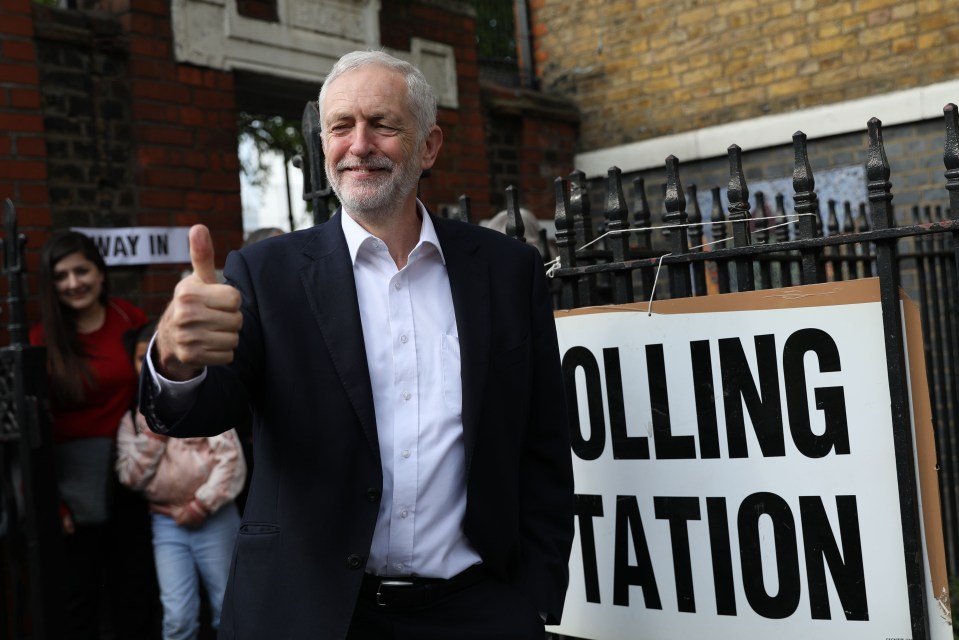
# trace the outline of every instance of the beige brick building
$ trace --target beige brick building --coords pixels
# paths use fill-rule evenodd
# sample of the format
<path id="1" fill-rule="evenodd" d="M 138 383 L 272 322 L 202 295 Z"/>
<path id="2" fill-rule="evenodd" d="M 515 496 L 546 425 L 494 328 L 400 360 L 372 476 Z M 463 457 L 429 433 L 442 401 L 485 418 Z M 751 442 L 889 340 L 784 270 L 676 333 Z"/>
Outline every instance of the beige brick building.
<path id="1" fill-rule="evenodd" d="M 569 98 L 578 105 L 582 116 L 577 166 L 593 177 L 614 164 L 627 171 L 660 166 L 668 152 L 687 162 L 722 155 L 729 144 L 737 143 L 745 150 L 788 144 L 793 131 L 802 130 L 813 140 L 864 131 L 868 118 L 877 116 L 888 126 L 940 118 L 945 102 L 959 102 L 959 0 L 613 0 L 530 0 L 536 70 L 543 90 Z"/>

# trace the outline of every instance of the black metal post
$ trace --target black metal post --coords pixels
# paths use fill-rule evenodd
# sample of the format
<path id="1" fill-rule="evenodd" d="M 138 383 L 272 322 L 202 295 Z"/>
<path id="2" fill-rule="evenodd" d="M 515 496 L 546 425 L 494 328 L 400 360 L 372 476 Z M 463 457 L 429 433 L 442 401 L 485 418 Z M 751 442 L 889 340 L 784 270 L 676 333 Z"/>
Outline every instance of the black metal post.
<path id="1" fill-rule="evenodd" d="M 909 391 L 906 385 L 906 365 L 899 293 L 900 281 L 896 256 L 896 240 L 876 240 L 876 249 L 890 397 L 890 406 L 899 489 L 907 588 L 912 626 L 913 640 L 927 640 L 928 633 L 918 493 L 909 407 Z M 881 122 L 875 117 L 868 121 L 869 149 L 866 169 L 873 230 L 880 230 L 895 227 L 895 221 L 891 200 L 890 169 L 882 142 Z"/>
<path id="2" fill-rule="evenodd" d="M 606 193 L 606 202 L 605 213 L 607 224 L 607 232 L 615 232 L 608 239 L 607 244 L 611 248 L 613 261 L 620 262 L 627 260 L 630 256 L 629 245 L 630 239 L 627 231 L 629 227 L 629 214 L 623 189 L 621 172 L 618 167 L 613 167 L 608 170 Z M 632 274 L 628 271 L 621 271 L 611 274 L 612 300 L 614 304 L 625 304 L 633 301 Z"/>
<path id="3" fill-rule="evenodd" d="M 18 233 L 14 205 L 7 199 L 4 208 L 4 237 L 0 244 L 3 255 L 3 270 L 8 279 L 8 296 L 10 345 L 0 349 L 0 374 L 5 382 L 0 403 L 3 409 L 0 445 L 4 489 L 15 483 L 7 481 L 15 466 L 20 469 L 19 487 L 23 501 L 4 495 L 4 507 L 7 511 L 9 528 L 4 544 L 18 550 L 9 569 L 15 589 L 26 583 L 26 610 L 13 611 L 13 617 L 21 629 L 30 629 L 30 637 L 36 640 L 55 640 L 61 637 L 59 609 L 57 571 L 62 565 L 62 539 L 59 518 L 51 424 L 47 402 L 47 381 L 45 349 L 28 346 L 22 283 L 24 235 Z M 15 507 L 22 503 L 22 513 Z"/>

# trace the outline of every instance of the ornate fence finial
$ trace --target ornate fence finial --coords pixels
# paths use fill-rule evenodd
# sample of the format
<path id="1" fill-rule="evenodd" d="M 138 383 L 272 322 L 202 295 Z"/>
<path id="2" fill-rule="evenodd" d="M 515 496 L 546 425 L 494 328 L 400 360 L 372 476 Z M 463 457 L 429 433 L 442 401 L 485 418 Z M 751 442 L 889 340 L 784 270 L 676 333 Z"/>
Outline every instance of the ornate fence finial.
<path id="1" fill-rule="evenodd" d="M 842 228 L 843 233 L 853 233 L 855 229 L 854 221 L 852 211 L 852 205 L 850 201 L 846 200 L 843 204 L 843 210 L 844 214 Z"/>
<path id="2" fill-rule="evenodd" d="M 882 137 L 882 124 L 878 118 L 873 117 L 867 122 L 869 142 L 866 171 L 868 182 L 868 197 L 871 204 L 871 216 L 873 229 L 885 229 L 895 227 L 895 222 L 891 202 L 893 198 L 890 180 L 890 167 L 885 152 Z"/>
<path id="3" fill-rule="evenodd" d="M 679 225 L 676 229 L 670 230 L 670 252 L 676 255 L 685 254 L 688 250 L 686 201 L 679 174 L 679 161 L 674 155 L 670 155 L 665 159 L 666 171 L 666 181 L 664 202 L 666 211 L 663 217 L 664 221 L 667 225 Z M 687 297 L 691 295 L 691 283 L 689 267 L 685 264 L 674 264 L 668 266 L 670 293 L 672 298 Z"/>
<path id="4" fill-rule="evenodd" d="M 777 242 L 786 242 L 790 240 L 790 225 L 785 213 L 785 195 L 779 192 L 775 198 L 776 202 L 775 217 L 775 223 L 776 225 L 775 234 Z"/>
<path id="5" fill-rule="evenodd" d="M 606 201 L 605 214 L 608 230 L 612 231 L 628 229 L 629 225 L 629 214 L 622 186 L 622 177 L 621 170 L 614 166 L 608 169 L 606 188 Z"/>
<path id="6" fill-rule="evenodd" d="M 519 202 L 519 192 L 517 187 L 511 185 L 506 188 L 507 203 L 505 231 L 506 235 L 512 237 L 525 243 L 525 224 L 522 217 Z"/>
<path id="7" fill-rule="evenodd" d="M 738 145 L 733 144 L 728 149 L 730 177 L 727 193 L 729 204 L 729 220 L 735 224 L 732 225 L 734 242 L 736 246 L 746 246 L 750 244 L 749 230 L 748 223 L 750 219 L 749 208 L 749 192 L 746 183 L 742 166 L 742 151 Z"/>
<path id="8" fill-rule="evenodd" d="M 861 202 L 859 205 L 859 213 L 857 217 L 857 230 L 860 232 L 867 231 L 871 229 L 867 213 L 866 202 Z"/>
<path id="9" fill-rule="evenodd" d="M 711 211 L 711 230 L 714 241 L 720 240 L 724 240 L 728 237 L 727 232 L 725 215 L 721 200 L 721 188 L 716 186 L 711 189 L 712 204 Z M 722 249 L 722 246 L 717 247 Z"/>
<path id="10" fill-rule="evenodd" d="M 711 196 L 712 200 L 711 209 L 711 228 L 714 245 L 719 249 L 725 248 L 726 243 L 724 242 L 728 236 L 724 210 L 721 199 L 721 189 L 718 185 L 711 188 Z M 720 293 L 728 293 L 730 289 L 729 267 L 727 261 L 719 261 L 716 264 L 718 286 Z"/>
<path id="11" fill-rule="evenodd" d="M 729 214 L 728 218 L 732 224 L 733 246 L 738 247 L 750 246 L 751 242 L 750 232 L 749 193 L 746 183 L 742 166 L 742 149 L 737 145 L 733 144 L 728 147 L 730 178 L 727 193 L 729 204 Z M 740 258 L 735 260 L 738 291 L 751 291 L 755 289 L 755 283 L 752 260 L 748 258 Z"/>
<path id="12" fill-rule="evenodd" d="M 809 240 L 817 237 L 821 226 L 818 197 L 815 191 L 815 179 L 808 159 L 807 136 L 801 130 L 793 133 L 794 159 L 793 181 L 794 193 L 794 205 L 797 216 L 797 235 L 800 240 Z M 819 258 L 821 254 L 821 249 L 802 250 L 802 283 L 809 284 L 821 281 L 824 274 L 823 266 Z"/>
<path id="13" fill-rule="evenodd" d="M 819 206 L 818 199 L 815 189 L 815 179 L 808 158 L 806 134 L 798 130 L 793 136 L 794 156 L 793 182 L 795 211 L 798 216 L 797 225 L 798 236 L 802 239 L 811 239 L 816 237 L 816 223 L 815 216 L 819 216 Z"/>
<path id="14" fill-rule="evenodd" d="M 703 218 L 698 200 L 697 186 L 692 184 L 687 189 L 688 195 L 686 200 L 689 204 L 688 221 L 690 225 L 688 233 L 690 252 L 695 253 L 703 252 L 704 235 Z M 693 289 L 693 295 L 707 295 L 705 262 L 696 262 L 691 265 Z"/>
<path id="15" fill-rule="evenodd" d="M 840 228 L 837 211 L 837 202 L 833 199 L 829 199 L 827 202 L 828 213 L 827 214 L 827 230 L 829 236 L 833 236 L 839 233 Z"/>
<path id="16" fill-rule="evenodd" d="M 693 247 L 689 250 L 696 252 L 703 250 L 702 246 L 704 231 L 702 224 L 703 219 L 698 200 L 697 187 L 694 183 L 687 188 L 688 196 L 686 200 L 689 204 L 689 210 L 687 216 L 688 223 L 691 225 L 688 230 L 689 244 Z"/>
<path id="17" fill-rule="evenodd" d="M 768 218 L 766 209 L 765 196 L 763 192 L 759 191 L 755 193 L 756 205 L 755 210 L 756 214 L 752 217 L 757 218 L 756 223 L 756 232 L 755 236 L 758 244 L 768 244 L 769 240 L 769 221 L 760 218 Z"/>
<path id="18" fill-rule="evenodd" d="M 641 177 L 636 177 L 633 182 L 634 190 L 634 201 L 635 199 L 633 218 L 633 225 L 637 228 L 648 228 L 651 224 L 651 215 L 645 191 L 645 180 Z"/>
<path id="19" fill-rule="evenodd" d="M 665 159 L 666 171 L 666 184 L 664 201 L 666 212 L 663 217 L 664 222 L 668 225 L 687 225 L 686 202 L 685 195 L 681 184 L 678 167 L 680 162 L 674 155 L 670 155 Z M 685 253 L 688 249 L 687 230 L 685 226 L 680 226 L 675 230 L 671 230 L 671 242 L 670 251 L 677 254 Z"/>
<path id="20" fill-rule="evenodd" d="M 614 232 L 606 241 L 607 246 L 611 249 L 613 262 L 622 262 L 630 258 L 630 238 L 627 232 L 629 228 L 629 213 L 622 185 L 622 177 L 621 170 L 614 166 L 609 168 L 607 176 L 605 216 L 607 232 Z M 610 273 L 613 303 L 618 304 L 633 302 L 632 274 L 626 271 Z"/>
<path id="21" fill-rule="evenodd" d="M 592 227 L 592 222 L 588 190 L 585 175 L 582 171 L 576 170 L 569 175 L 570 192 L 569 203 L 574 228 L 577 236 L 583 244 L 587 244 L 594 239 L 594 231 Z"/>

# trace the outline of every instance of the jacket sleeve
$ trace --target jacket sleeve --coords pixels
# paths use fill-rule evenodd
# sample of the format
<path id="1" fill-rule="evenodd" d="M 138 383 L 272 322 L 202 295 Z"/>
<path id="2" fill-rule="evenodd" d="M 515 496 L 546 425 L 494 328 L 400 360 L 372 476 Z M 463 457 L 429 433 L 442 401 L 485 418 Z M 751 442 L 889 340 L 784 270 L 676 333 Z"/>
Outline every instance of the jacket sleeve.
<path id="1" fill-rule="evenodd" d="M 524 567 L 537 608 L 548 624 L 559 624 L 561 617 L 569 578 L 568 563 L 574 532 L 573 510 L 574 492 L 571 454 L 564 388 L 554 317 L 545 272 L 537 256 L 537 262 L 532 266 L 531 331 L 533 341 L 531 386 L 529 390 L 532 410 L 528 434 L 524 440 L 520 492 L 523 508 L 521 512 L 521 528 L 524 541 Z"/>
<path id="2" fill-rule="evenodd" d="M 124 485 L 138 491 L 142 491 L 154 477 L 166 449 L 166 438 L 153 433 L 148 429 L 141 415 L 136 415 L 140 422 L 139 429 L 135 429 L 133 413 L 128 411 L 121 420 L 117 436 L 117 452 L 116 469 L 120 482 Z"/>
<path id="3" fill-rule="evenodd" d="M 243 488 L 246 477 L 246 465 L 245 460 L 236 430 L 232 429 L 217 436 L 208 439 L 213 455 L 214 463 L 208 478 L 195 492 L 195 498 L 209 513 L 213 513 L 237 496 Z"/>

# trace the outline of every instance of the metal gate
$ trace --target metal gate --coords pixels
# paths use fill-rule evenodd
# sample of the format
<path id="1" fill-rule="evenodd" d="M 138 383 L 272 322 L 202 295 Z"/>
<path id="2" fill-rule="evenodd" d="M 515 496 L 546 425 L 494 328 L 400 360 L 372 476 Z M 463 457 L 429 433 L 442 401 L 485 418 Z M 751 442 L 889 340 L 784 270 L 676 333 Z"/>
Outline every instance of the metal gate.
<path id="1" fill-rule="evenodd" d="M 736 291 L 747 291 L 875 276 L 879 278 L 903 532 L 913 638 L 928 638 L 917 493 L 899 292 L 904 279 L 911 281 L 909 294 L 919 302 L 940 473 L 939 477 L 948 571 L 951 576 L 959 575 L 959 515 L 956 510 L 959 487 L 955 417 L 959 393 L 956 371 L 959 355 L 956 255 L 959 224 L 959 123 L 956 105 L 946 106 L 944 156 L 948 206 L 913 210 L 913 225 L 897 226 L 893 212 L 890 167 L 883 148 L 881 122 L 874 118 L 868 122 L 869 143 L 866 166 L 868 200 L 855 217 L 848 203 L 841 223 L 833 201 L 823 225 L 804 133 L 793 135 L 794 164 L 793 177 L 795 210 L 787 215 L 780 200 L 775 215 L 751 215 L 740 147 L 729 146 L 728 217 L 719 205 L 718 189 L 713 190 L 714 206 L 710 220 L 704 223 L 693 192 L 691 212 L 680 179 L 678 158 L 666 158 L 665 213 L 661 230 L 667 247 L 654 249 L 651 242 L 653 230 L 641 179 L 634 184 L 635 209 L 632 226 L 619 169 L 609 169 L 602 225 L 594 224 L 585 176 L 579 171 L 556 181 L 556 259 L 549 268 L 556 281 L 556 306 L 566 309 L 603 304 L 622 304 L 660 298 L 678 298 Z M 511 233 L 521 240 L 524 231 L 515 192 L 510 197 Z M 714 239 L 709 250 L 701 243 L 707 225 Z"/>

